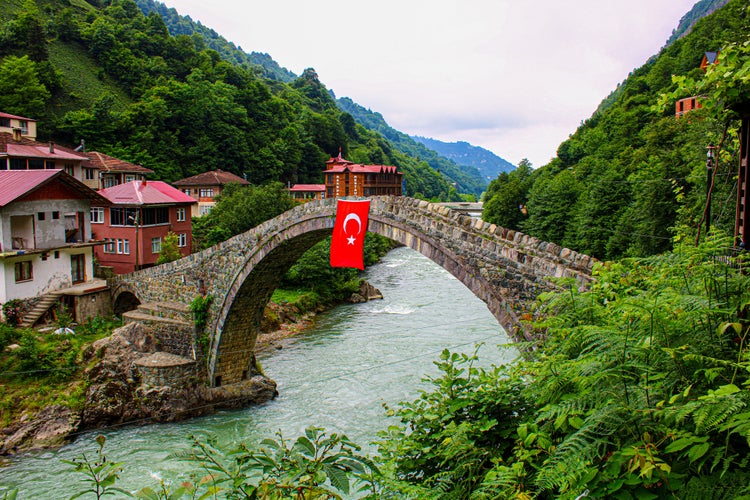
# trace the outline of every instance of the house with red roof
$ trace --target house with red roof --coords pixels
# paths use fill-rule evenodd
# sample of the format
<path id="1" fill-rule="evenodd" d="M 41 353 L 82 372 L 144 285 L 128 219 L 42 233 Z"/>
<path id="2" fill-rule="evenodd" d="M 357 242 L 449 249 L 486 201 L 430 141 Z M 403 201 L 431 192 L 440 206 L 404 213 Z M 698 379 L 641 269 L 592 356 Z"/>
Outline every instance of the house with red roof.
<path id="1" fill-rule="evenodd" d="M 82 182 L 84 178 L 82 164 L 89 159 L 83 154 L 55 144 L 54 142 L 42 143 L 23 137 L 17 132 L 12 134 L 0 131 L 0 170 L 41 170 L 62 169 Z M 93 170 L 87 177 L 95 177 Z"/>
<path id="2" fill-rule="evenodd" d="M 337 157 L 332 157 L 326 163 L 325 177 L 326 197 L 330 198 L 337 197 L 358 196 L 363 197 L 381 195 L 387 195 L 402 196 L 402 180 L 403 174 L 394 166 L 356 164 L 342 158 L 341 153 Z"/>
<path id="3" fill-rule="evenodd" d="M 159 257 L 163 240 L 170 231 L 178 236 L 178 246 L 181 254 L 186 257 L 191 253 L 192 243 L 192 230 L 190 213 L 197 200 L 162 181 L 143 181 L 123 183 L 98 192 L 108 201 L 110 205 L 92 206 L 90 215 L 93 234 L 99 239 L 105 240 L 105 245 L 96 248 L 95 254 L 100 266 L 111 267 L 115 273 L 120 274 L 155 265 Z"/>
<path id="4" fill-rule="evenodd" d="M 209 171 L 176 181 L 172 184 L 186 194 L 194 198 L 197 202 L 193 216 L 201 216 L 206 214 L 217 204 L 215 199 L 228 184 L 233 183 L 245 186 L 250 185 L 249 181 L 232 173 L 218 169 L 213 171 Z"/>
<path id="5" fill-rule="evenodd" d="M 95 189 L 99 190 L 134 181 L 141 181 L 146 180 L 146 176 L 155 172 L 151 169 L 119 159 L 97 151 L 83 152 L 89 161 L 84 163 L 87 167 L 97 170 L 98 174 Z"/>
<path id="6" fill-rule="evenodd" d="M 12 135 L 16 135 L 19 138 L 23 137 L 31 140 L 35 140 L 37 135 L 37 121 L 33 119 L 10 114 L 2 112 L 0 112 L 0 133 L 8 133 Z"/>
<path id="7" fill-rule="evenodd" d="M 325 198 L 325 184 L 294 184 L 289 189 L 290 194 L 295 201 L 300 203 Z"/>
<path id="8" fill-rule="evenodd" d="M 13 299 L 35 300 L 47 295 L 53 295 L 55 300 L 47 304 L 47 309 L 69 290 L 70 295 L 80 297 L 93 291 L 81 287 L 94 281 L 99 292 L 107 283 L 94 280 L 94 248 L 97 244 L 92 235 L 89 215 L 90 205 L 107 206 L 109 201 L 60 169 L 42 170 L 0 170 L 0 276 L 0 303 Z M 82 303 L 74 301 L 72 305 L 75 319 L 80 319 Z M 70 291 L 73 286 L 80 287 L 74 292 Z"/>

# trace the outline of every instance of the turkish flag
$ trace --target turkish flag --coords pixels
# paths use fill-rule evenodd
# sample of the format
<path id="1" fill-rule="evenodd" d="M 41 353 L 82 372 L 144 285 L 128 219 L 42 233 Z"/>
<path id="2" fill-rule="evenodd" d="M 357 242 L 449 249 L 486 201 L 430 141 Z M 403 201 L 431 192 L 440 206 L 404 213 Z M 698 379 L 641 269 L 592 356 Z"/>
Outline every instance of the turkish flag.
<path id="1" fill-rule="evenodd" d="M 364 270 L 364 241 L 367 230 L 370 200 L 342 200 L 338 199 L 330 253 L 330 267 L 350 267 Z"/>

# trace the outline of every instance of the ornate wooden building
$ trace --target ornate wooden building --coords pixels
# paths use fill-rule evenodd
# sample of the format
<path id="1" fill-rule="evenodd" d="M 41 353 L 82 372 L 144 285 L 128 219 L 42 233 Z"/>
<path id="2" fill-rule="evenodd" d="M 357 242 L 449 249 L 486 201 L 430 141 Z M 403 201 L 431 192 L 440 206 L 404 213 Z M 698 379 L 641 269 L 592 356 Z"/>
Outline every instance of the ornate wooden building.
<path id="1" fill-rule="evenodd" d="M 325 179 L 325 198 L 353 196 L 365 197 L 367 196 L 388 195 L 402 196 L 403 175 L 395 166 L 377 165 L 368 165 L 356 164 L 342 158 L 341 153 L 326 162 Z"/>

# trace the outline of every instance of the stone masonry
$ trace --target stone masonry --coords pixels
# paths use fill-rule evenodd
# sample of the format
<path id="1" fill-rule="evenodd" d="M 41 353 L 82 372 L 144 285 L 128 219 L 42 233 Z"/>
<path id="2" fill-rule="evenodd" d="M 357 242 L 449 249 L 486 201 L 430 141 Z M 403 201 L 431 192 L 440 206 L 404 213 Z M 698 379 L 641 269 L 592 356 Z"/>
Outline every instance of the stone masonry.
<path id="1" fill-rule="evenodd" d="M 112 278 L 110 282 L 116 311 L 121 298 L 123 302 L 134 297 L 141 302 L 173 301 L 188 304 L 200 293 L 214 297 L 207 329 L 210 335 L 208 382 L 213 386 L 237 383 L 257 375 L 254 348 L 264 308 L 284 273 L 309 248 L 331 234 L 335 215 L 336 199 L 325 199 L 303 204 L 248 231 L 211 248 L 171 263 Z M 552 278 L 575 277 L 582 286 L 590 280 L 594 259 L 565 248 L 455 212 L 448 208 L 412 198 L 387 196 L 371 198 L 370 218 L 368 231 L 382 235 L 418 251 L 446 269 L 486 303 L 488 308 L 513 338 L 521 341 L 526 334 L 518 320 L 538 293 L 555 288 Z"/>

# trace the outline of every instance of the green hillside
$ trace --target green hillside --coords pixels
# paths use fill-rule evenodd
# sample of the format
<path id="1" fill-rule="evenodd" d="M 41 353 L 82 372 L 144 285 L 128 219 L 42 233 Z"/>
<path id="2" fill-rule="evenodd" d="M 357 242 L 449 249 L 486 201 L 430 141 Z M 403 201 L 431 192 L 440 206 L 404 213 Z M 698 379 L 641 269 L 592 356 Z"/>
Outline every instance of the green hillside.
<path id="1" fill-rule="evenodd" d="M 418 142 L 435 151 L 442 156 L 453 161 L 457 164 L 476 168 L 487 182 L 495 178 L 502 172 L 509 172 L 516 167 L 506 160 L 483 148 L 472 145 L 464 141 L 450 142 L 450 143 L 430 138 L 414 136 L 413 139 Z"/>
<path id="2" fill-rule="evenodd" d="M 459 192 L 480 195 L 487 186 L 487 181 L 483 178 L 478 169 L 472 166 L 461 166 L 420 143 L 409 136 L 389 126 L 381 114 L 370 110 L 354 102 L 348 96 L 336 100 L 337 106 L 343 111 L 352 115 L 358 124 L 369 130 L 381 134 L 394 145 L 394 148 L 403 153 L 413 157 L 419 158 L 454 184 Z"/>
<path id="3" fill-rule="evenodd" d="M 270 181 L 320 183 L 326 160 L 340 151 L 353 162 L 392 164 L 404 172 L 407 194 L 445 200 L 461 199 L 456 187 L 421 160 L 403 153 L 383 136 L 356 124 L 351 115 L 338 109 L 333 98 L 311 68 L 295 78 L 280 67 L 276 76 L 269 73 L 267 55 L 258 55 L 264 69 L 251 59 L 242 60 L 240 48 L 223 50 L 220 36 L 214 36 L 223 55 L 210 47 L 204 36 L 216 34 L 205 28 L 191 34 L 171 35 L 166 24 L 155 11 L 145 16 L 133 0 L 98 1 L 66 0 L 9 0 L 0 12 L 0 110 L 38 119 L 40 140 L 53 139 L 62 144 L 76 145 L 83 139 L 88 147 L 154 169 L 156 178 L 171 181 L 215 168 L 230 171 L 258 184 Z"/>
<path id="4" fill-rule="evenodd" d="M 691 95 L 676 95 L 659 106 L 661 96 L 674 90 L 673 75 L 701 78 L 699 66 L 705 51 L 716 51 L 733 43 L 745 43 L 750 27 L 746 1 L 732 0 L 724 7 L 694 23 L 688 33 L 664 48 L 661 52 L 631 74 L 612 96 L 558 148 L 556 158 L 540 169 L 502 175 L 488 187 L 484 218 L 498 224 L 525 231 L 535 236 L 605 259 L 627 256 L 645 256 L 669 250 L 675 236 L 695 238 L 702 222 L 706 199 L 706 164 L 707 145 L 721 146 L 712 200 L 711 227 L 733 234 L 736 193 L 735 176 L 738 162 L 737 121 L 724 122 L 713 118 L 704 110 L 693 111 L 683 119 L 675 119 L 675 99 Z M 694 8 L 706 12 L 706 2 L 699 2 Z M 517 212 L 519 206 L 525 207 L 522 216 Z M 697 18 L 694 12 L 687 19 Z"/>

